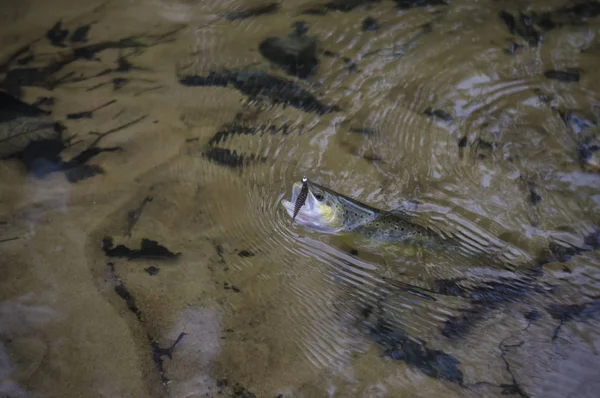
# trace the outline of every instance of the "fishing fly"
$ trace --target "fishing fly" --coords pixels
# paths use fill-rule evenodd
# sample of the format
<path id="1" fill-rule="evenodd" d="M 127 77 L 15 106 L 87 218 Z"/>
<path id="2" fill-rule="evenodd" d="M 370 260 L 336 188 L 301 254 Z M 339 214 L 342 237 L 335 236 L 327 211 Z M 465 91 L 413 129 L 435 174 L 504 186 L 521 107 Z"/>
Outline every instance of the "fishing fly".
<path id="1" fill-rule="evenodd" d="M 297 199 L 295 204 L 293 216 L 292 218 L 292 222 L 294 222 L 297 215 L 301 207 L 304 205 L 308 195 L 308 181 L 307 177 L 304 176 L 302 179 L 302 186 L 301 191 Z"/>

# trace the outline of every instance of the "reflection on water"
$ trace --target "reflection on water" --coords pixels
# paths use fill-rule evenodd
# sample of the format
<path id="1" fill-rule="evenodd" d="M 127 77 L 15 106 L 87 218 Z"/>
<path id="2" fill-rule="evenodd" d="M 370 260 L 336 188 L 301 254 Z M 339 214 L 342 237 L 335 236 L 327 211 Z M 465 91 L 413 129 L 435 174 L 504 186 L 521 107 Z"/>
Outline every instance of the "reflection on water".
<path id="1" fill-rule="evenodd" d="M 595 396 L 598 342 L 600 192 L 597 65 L 600 5 L 597 1 L 492 2 L 368 0 L 220 1 L 53 2 L 6 1 L 0 40 L 0 243 L 3 275 L 0 308 L 0 391 L 2 396 L 263 397 L 382 396 Z M 471 256 L 443 249 L 416 256 L 393 245 L 365 244 L 357 234 L 323 235 L 292 223 L 280 202 L 302 176 L 385 212 L 412 202 L 411 220 L 477 249 Z"/>

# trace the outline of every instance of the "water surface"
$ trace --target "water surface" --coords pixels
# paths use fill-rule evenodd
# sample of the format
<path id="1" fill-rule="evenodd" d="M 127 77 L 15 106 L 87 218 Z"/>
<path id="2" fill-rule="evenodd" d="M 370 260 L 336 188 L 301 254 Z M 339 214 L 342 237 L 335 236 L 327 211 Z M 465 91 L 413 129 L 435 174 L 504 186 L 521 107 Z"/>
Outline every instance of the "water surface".
<path id="1" fill-rule="evenodd" d="M 35 397 L 406 397 L 471 396 L 592 397 L 598 386 L 599 235 L 600 185 L 598 161 L 600 3 L 592 1 L 340 1 L 57 1 L 5 1 L 1 17 L 0 210 L 0 368 L 2 397 Z M 490 261 L 460 260 L 443 254 L 428 261 L 363 248 L 292 225 L 280 202 L 302 176 L 382 210 L 395 210 L 408 200 L 417 201 L 415 221 L 485 246 Z M 296 49 L 297 58 L 282 56 L 283 47 Z"/>

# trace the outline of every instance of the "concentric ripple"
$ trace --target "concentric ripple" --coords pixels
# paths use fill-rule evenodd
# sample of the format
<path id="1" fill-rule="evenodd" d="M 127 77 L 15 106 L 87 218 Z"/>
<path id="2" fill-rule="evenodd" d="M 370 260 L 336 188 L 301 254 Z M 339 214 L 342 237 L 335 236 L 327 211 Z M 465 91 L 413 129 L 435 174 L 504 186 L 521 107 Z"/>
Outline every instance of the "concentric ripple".
<path id="1" fill-rule="evenodd" d="M 482 253 L 493 249 L 506 264 L 529 264 L 527 237 L 531 238 L 531 227 L 512 215 L 529 211 L 523 198 L 522 167 L 536 167 L 560 156 L 569 163 L 564 153 L 538 154 L 532 149 L 543 141 L 550 147 L 569 140 L 559 128 L 551 141 L 541 130 L 555 128 L 555 123 L 535 128 L 535 120 L 555 118 L 555 111 L 544 99 L 545 86 L 538 80 L 539 65 L 506 68 L 504 44 L 464 33 L 477 30 L 494 18 L 494 30 L 504 29 L 496 11 L 464 4 L 474 15 L 468 21 L 455 7 L 423 8 L 397 11 L 392 2 L 384 3 L 368 12 L 380 24 L 377 33 L 356 33 L 367 14 L 360 9 L 336 14 L 336 24 L 331 25 L 331 16 L 302 16 L 309 34 L 319 38 L 319 64 L 315 74 L 307 79 L 296 79 L 262 57 L 256 49 L 266 37 L 289 35 L 293 24 L 280 22 L 280 16 L 270 15 L 227 21 L 222 11 L 213 10 L 208 18 L 199 19 L 186 68 L 203 77 L 214 71 L 254 68 L 285 78 L 340 107 L 343 111 L 320 117 L 297 109 L 246 102 L 228 114 L 232 122 L 223 119 L 189 155 L 204 159 L 203 173 L 219 183 L 224 195 L 236 196 L 234 210 L 229 202 L 213 201 L 210 217 L 223 235 L 263 254 L 260 260 L 246 259 L 233 264 L 237 271 L 263 281 L 276 280 L 284 293 L 278 300 L 294 333 L 293 339 L 313 366 L 339 370 L 348 364 L 353 352 L 363 350 L 365 338 L 360 326 L 369 307 L 387 312 L 388 321 L 412 336 L 431 336 L 465 304 L 457 299 L 419 295 L 406 286 L 419 286 L 419 280 L 468 276 L 477 281 L 501 275 L 485 267 L 491 264 L 466 266 L 461 260 L 446 254 L 415 267 L 395 256 L 355 257 L 336 245 L 335 237 L 317 235 L 293 224 L 279 202 L 290 195 L 292 184 L 304 176 L 384 210 L 398 208 L 407 197 L 423 201 L 416 216 L 425 224 L 455 236 L 469 250 Z M 246 289 L 257 303 L 272 303 L 272 290 L 262 291 L 259 285 Z M 232 96 L 233 89 L 211 88 L 211 93 Z M 201 116 L 194 118 L 193 126 L 206 126 Z M 529 172 L 527 177 L 542 178 L 540 171 Z M 212 95 L 199 100 L 208 103 L 217 100 Z M 246 9 L 232 4 L 229 12 Z"/>

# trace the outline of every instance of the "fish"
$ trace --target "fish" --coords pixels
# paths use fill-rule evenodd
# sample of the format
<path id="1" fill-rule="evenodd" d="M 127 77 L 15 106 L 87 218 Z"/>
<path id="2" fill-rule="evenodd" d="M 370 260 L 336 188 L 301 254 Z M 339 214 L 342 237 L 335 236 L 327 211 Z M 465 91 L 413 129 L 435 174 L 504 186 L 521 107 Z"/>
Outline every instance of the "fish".
<path id="1" fill-rule="evenodd" d="M 381 210 L 358 201 L 312 181 L 307 181 L 308 190 L 304 205 L 297 209 L 295 205 L 302 194 L 303 183 L 295 182 L 292 187 L 291 201 L 283 198 L 280 203 L 290 216 L 302 227 L 323 234 L 335 234 L 352 245 L 360 246 L 370 251 L 374 249 L 379 253 L 395 253 L 412 258 L 416 256 L 433 256 L 461 262 L 469 258 L 473 260 L 477 258 L 483 263 L 499 265 L 510 268 L 514 267 L 512 256 L 521 252 L 507 249 L 505 242 L 498 243 L 496 238 L 483 235 L 479 232 L 463 225 L 456 231 L 435 229 L 418 220 L 410 210 L 410 202 L 405 202 L 400 208 L 392 210 Z"/>
<path id="2" fill-rule="evenodd" d="M 418 246 L 428 246 L 434 244 L 444 244 L 444 238 L 435 231 L 424 226 L 412 222 L 411 215 L 400 210 L 396 211 L 383 211 L 362 203 L 314 182 L 306 182 L 305 184 L 308 188 L 304 205 L 298 209 L 295 205 L 302 195 L 303 183 L 295 182 L 292 188 L 292 196 L 291 201 L 282 198 L 281 203 L 290 216 L 300 225 L 324 234 L 334 234 L 342 232 L 355 232 L 374 241 L 385 243 L 401 243 L 414 244 Z"/>

